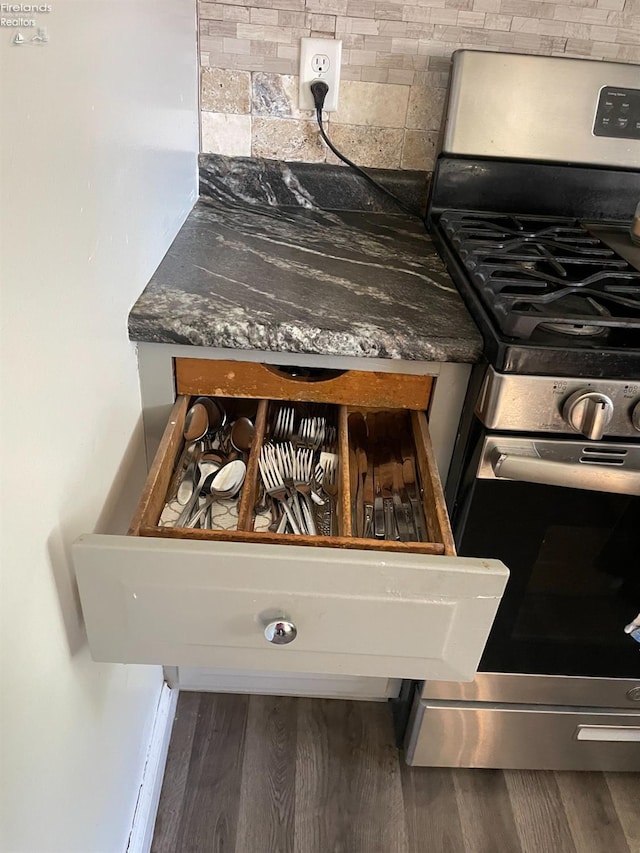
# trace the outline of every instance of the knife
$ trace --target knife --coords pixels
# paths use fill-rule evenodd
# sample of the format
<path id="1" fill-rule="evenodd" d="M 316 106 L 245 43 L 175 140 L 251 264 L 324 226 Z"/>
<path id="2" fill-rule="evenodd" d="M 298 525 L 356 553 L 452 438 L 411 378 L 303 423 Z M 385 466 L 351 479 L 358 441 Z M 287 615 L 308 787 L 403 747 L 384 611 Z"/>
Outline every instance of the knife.
<path id="1" fill-rule="evenodd" d="M 385 522 L 384 505 L 379 477 L 380 476 L 375 476 L 375 486 L 376 492 L 374 500 L 374 524 L 375 538 L 380 539 L 385 539 Z"/>
<path id="2" fill-rule="evenodd" d="M 392 465 L 393 488 L 392 495 L 395 518 L 400 541 L 410 541 L 412 538 L 413 527 L 409 522 L 411 507 L 403 502 L 402 497 L 402 492 L 406 493 L 402 478 L 402 463 L 396 460 L 389 464 Z M 409 508 L 409 514 L 406 512 Z"/>
<path id="3" fill-rule="evenodd" d="M 363 526 L 362 535 L 366 538 L 373 538 L 374 534 L 374 471 L 372 459 L 367 457 L 366 452 L 361 448 L 359 452 L 360 461 L 360 465 L 365 468 L 365 472 L 363 476 L 363 482 L 361 491 L 363 506 Z"/>
<path id="4" fill-rule="evenodd" d="M 380 465 L 382 485 L 382 493 L 384 509 L 385 531 L 385 539 L 394 541 L 400 539 L 399 531 L 394 510 L 393 473 L 393 466 L 391 460 L 387 460 Z"/>
<path id="5" fill-rule="evenodd" d="M 374 452 L 375 459 L 372 471 L 373 481 L 375 490 L 374 505 L 374 531 L 376 539 L 385 539 L 385 519 L 381 477 L 381 468 L 380 463 L 381 457 L 380 448 L 376 445 Z"/>
<path id="6" fill-rule="evenodd" d="M 413 505 L 405 487 L 401 491 L 401 498 L 406 520 L 409 530 L 410 541 L 420 541 L 417 525 L 415 519 L 416 512 L 414 512 Z M 420 507 L 418 505 L 417 510 L 419 511 Z"/>
<path id="7" fill-rule="evenodd" d="M 360 481 L 356 449 L 349 447 L 349 474 L 351 497 L 351 508 L 352 530 L 352 535 L 356 535 L 357 527 L 357 515 L 358 497 Z"/>
<path id="8" fill-rule="evenodd" d="M 415 526 L 418 541 L 428 541 L 427 528 L 422 503 L 420 499 L 416 481 L 416 476 L 415 463 L 409 447 L 403 441 L 402 452 L 403 461 L 402 465 L 403 479 L 413 513 L 413 519 Z"/>
<path id="9" fill-rule="evenodd" d="M 384 539 L 384 516 L 381 485 L 379 479 L 379 468 L 380 452 L 378 428 L 379 424 L 376 416 L 372 415 L 367 418 L 368 442 L 368 450 L 367 459 L 368 465 L 366 479 L 368 483 L 366 490 L 367 497 L 371 497 L 372 511 L 372 524 L 370 536 L 380 539 Z"/>
<path id="10" fill-rule="evenodd" d="M 368 463 L 365 449 L 368 444 L 368 433 L 367 424 L 362 413 L 356 412 L 349 415 L 349 432 L 355 451 L 356 458 L 357 478 L 356 495 L 354 515 L 354 534 L 361 539 L 365 534 L 366 523 L 365 494 L 365 485 L 367 478 Z M 371 510 L 371 518 L 373 515 L 373 493 L 370 498 Z"/>
<path id="11" fill-rule="evenodd" d="M 365 533 L 366 520 L 365 493 L 364 491 L 368 465 L 366 451 L 360 446 L 357 451 L 359 482 L 357 516 L 357 532 L 360 537 L 364 537 Z"/>

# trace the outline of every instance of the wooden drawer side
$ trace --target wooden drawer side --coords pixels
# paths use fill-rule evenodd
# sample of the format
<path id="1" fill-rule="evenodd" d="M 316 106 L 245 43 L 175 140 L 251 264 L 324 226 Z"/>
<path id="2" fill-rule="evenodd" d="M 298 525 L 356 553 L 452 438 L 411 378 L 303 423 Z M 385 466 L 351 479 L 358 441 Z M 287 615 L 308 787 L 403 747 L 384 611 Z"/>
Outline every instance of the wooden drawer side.
<path id="1" fill-rule="evenodd" d="M 141 529 L 156 525 L 161 515 L 172 474 L 183 445 L 183 433 L 186 414 L 189 402 L 189 396 L 179 396 L 172 409 L 159 446 L 150 469 L 139 501 L 128 531 L 129 535 L 140 535 Z"/>
<path id="2" fill-rule="evenodd" d="M 428 423 L 424 412 L 412 410 L 411 415 L 414 441 L 420 478 L 423 488 L 423 500 L 428 527 L 432 537 L 436 541 L 443 543 L 445 556 L 456 556 L 455 545 L 445 501 L 444 493 L 437 466 L 430 437 Z"/>

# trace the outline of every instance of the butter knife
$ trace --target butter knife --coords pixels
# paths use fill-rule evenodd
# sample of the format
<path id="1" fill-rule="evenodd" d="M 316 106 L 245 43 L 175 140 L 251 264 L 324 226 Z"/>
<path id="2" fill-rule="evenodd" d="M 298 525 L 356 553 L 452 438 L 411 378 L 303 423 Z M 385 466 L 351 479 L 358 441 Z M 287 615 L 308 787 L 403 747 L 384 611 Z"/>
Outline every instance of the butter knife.
<path id="1" fill-rule="evenodd" d="M 395 461 L 390 463 L 393 467 L 393 484 L 392 495 L 396 524 L 400 541 L 412 541 L 413 526 L 409 522 L 407 510 L 411 511 L 410 505 L 404 505 L 402 498 L 402 492 L 406 493 L 402 478 L 402 463 Z"/>
<path id="2" fill-rule="evenodd" d="M 415 463 L 411 456 L 407 456 L 403 460 L 402 466 L 404 483 L 406 488 L 413 513 L 413 520 L 415 525 L 418 541 L 428 541 L 427 529 L 423 513 L 423 509 L 416 483 Z"/>
<path id="3" fill-rule="evenodd" d="M 378 478 L 376 478 L 376 493 L 374 501 L 374 524 L 375 538 L 380 539 L 385 539 L 385 522 L 384 505 L 381 488 Z"/>
<path id="4" fill-rule="evenodd" d="M 367 525 L 365 503 L 365 484 L 367 480 L 368 463 L 365 449 L 368 445 L 368 430 L 366 421 L 362 413 L 356 412 L 349 415 L 349 431 L 353 446 L 355 450 L 357 471 L 357 481 L 354 520 L 354 534 L 361 538 L 366 535 L 373 535 L 364 533 Z M 373 478 L 370 477 L 371 495 L 369 501 L 371 508 L 371 514 L 370 525 L 373 520 Z"/>
<path id="5" fill-rule="evenodd" d="M 394 541 L 400 539 L 400 536 L 394 509 L 393 470 L 393 464 L 389 459 L 379 466 L 381 477 L 382 494 L 384 510 L 385 534 L 385 539 Z"/>
<path id="6" fill-rule="evenodd" d="M 385 539 L 385 522 L 384 505 L 381 478 L 381 472 L 379 462 L 379 451 L 376 450 L 376 455 L 375 474 L 372 466 L 372 477 L 375 489 L 374 508 L 374 531 L 376 539 Z"/>
<path id="7" fill-rule="evenodd" d="M 357 535 L 358 519 L 358 500 L 360 481 L 357 457 L 357 453 L 355 449 L 349 448 L 349 474 L 351 497 L 351 508 L 352 530 L 352 535 Z"/>
<path id="8" fill-rule="evenodd" d="M 362 496 L 362 515 L 360 516 L 362 525 L 361 535 L 365 538 L 372 538 L 374 535 L 374 472 L 372 460 L 368 458 L 364 449 L 360 448 L 358 453 L 361 471 L 364 469 L 362 484 L 359 494 Z"/>

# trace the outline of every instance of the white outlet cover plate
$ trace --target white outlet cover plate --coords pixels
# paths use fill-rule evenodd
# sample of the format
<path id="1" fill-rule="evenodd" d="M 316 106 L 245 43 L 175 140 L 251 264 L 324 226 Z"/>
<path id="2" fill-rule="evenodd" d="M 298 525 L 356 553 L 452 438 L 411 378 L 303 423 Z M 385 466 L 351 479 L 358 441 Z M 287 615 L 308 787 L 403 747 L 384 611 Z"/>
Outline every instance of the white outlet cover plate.
<path id="1" fill-rule="evenodd" d="M 342 40 L 310 38 L 301 38 L 300 63 L 299 104 L 300 110 L 316 110 L 310 88 L 310 84 L 317 79 L 323 79 L 329 87 L 323 108 L 323 112 L 337 111 L 340 77 L 342 45 Z M 327 70 L 317 70 L 325 67 Z"/>

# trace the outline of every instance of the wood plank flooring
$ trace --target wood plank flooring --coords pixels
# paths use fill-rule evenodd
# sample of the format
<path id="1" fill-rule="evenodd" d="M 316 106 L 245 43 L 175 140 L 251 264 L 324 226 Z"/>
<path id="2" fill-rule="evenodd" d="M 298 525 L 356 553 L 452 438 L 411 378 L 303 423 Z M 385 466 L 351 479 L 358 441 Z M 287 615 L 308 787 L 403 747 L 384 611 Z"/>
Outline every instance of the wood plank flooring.
<path id="1" fill-rule="evenodd" d="M 185 692 L 180 695 L 151 853 L 640 853 L 640 774 L 629 774 L 409 768 L 395 748 L 389 710 L 385 703 Z"/>

